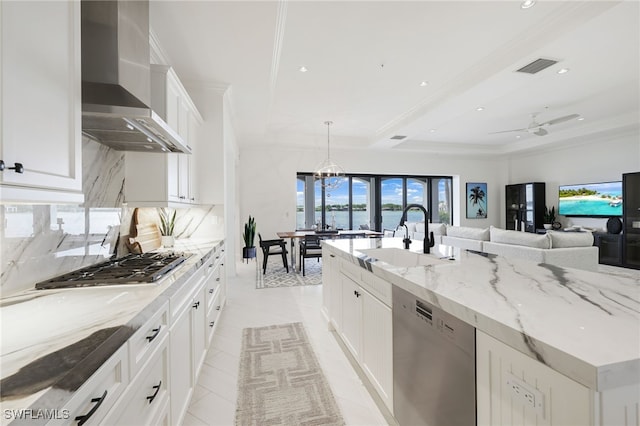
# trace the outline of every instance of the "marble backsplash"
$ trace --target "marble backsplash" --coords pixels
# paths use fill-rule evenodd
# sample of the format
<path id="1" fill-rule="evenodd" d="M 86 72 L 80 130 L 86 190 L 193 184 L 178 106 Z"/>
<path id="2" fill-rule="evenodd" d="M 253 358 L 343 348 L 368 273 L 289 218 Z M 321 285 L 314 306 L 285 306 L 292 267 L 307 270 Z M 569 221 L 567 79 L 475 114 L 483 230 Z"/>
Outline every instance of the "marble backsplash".
<path id="1" fill-rule="evenodd" d="M 31 288 L 37 282 L 106 260 L 113 255 L 121 256 L 127 252 L 122 239 L 129 231 L 133 209 L 125 204 L 124 184 L 125 178 L 125 154 L 85 138 L 83 142 L 83 189 L 86 202 L 82 205 L 0 205 L 0 219 L 4 225 L 0 228 L 0 239 L 2 271 L 0 277 L 0 295 L 5 296 Z M 200 237 L 214 239 L 223 239 L 223 206 L 209 206 L 177 209 L 175 234 L 176 238 Z M 146 208 L 150 215 L 156 209 Z"/>

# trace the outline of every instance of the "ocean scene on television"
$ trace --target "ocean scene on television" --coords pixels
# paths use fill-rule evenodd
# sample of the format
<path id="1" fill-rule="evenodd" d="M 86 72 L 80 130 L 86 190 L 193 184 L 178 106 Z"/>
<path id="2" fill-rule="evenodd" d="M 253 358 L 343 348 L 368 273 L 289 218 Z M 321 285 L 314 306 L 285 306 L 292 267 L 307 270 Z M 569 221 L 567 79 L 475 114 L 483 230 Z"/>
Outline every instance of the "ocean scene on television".
<path id="1" fill-rule="evenodd" d="M 572 185 L 564 185 L 559 187 L 559 214 L 566 216 L 599 216 L 606 217 L 622 215 L 622 181 L 610 182 Z"/>

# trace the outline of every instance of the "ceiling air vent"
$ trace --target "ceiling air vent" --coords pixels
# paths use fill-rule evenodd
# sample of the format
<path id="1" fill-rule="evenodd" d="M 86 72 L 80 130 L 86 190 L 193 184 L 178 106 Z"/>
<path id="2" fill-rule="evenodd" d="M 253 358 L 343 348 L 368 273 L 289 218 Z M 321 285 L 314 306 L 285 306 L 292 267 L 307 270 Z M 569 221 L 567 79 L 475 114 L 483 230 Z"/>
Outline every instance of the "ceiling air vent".
<path id="1" fill-rule="evenodd" d="M 389 139 L 396 140 L 401 140 L 406 138 L 408 136 L 402 135 L 397 135 L 393 136 Z"/>
<path id="2" fill-rule="evenodd" d="M 558 61 L 547 59 L 541 58 L 532 62 L 517 70 L 517 72 L 529 73 L 530 74 L 535 74 L 557 63 Z"/>

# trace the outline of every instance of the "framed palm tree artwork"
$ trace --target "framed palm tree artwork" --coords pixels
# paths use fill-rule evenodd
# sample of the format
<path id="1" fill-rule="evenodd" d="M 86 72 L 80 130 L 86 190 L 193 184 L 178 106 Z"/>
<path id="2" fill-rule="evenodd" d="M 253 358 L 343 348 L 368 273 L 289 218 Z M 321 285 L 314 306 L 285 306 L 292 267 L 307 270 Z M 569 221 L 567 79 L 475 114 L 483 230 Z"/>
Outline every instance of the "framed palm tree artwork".
<path id="1" fill-rule="evenodd" d="M 467 219 L 487 219 L 487 183 L 466 183 L 466 215 Z"/>

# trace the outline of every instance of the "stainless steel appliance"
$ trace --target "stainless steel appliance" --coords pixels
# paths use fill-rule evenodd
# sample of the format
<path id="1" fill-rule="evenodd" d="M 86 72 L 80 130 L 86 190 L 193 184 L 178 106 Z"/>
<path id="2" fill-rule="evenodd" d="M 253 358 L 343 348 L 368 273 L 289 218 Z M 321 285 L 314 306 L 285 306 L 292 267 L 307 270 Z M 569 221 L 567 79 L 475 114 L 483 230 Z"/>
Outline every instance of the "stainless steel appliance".
<path id="1" fill-rule="evenodd" d="M 145 253 L 141 254 L 130 254 L 121 258 L 110 260 L 61 275 L 54 278 L 37 283 L 35 289 L 49 289 L 75 287 L 102 286 L 115 285 L 149 283 L 157 281 L 168 274 L 187 259 L 188 255 L 177 253 Z"/>
<path id="2" fill-rule="evenodd" d="M 83 0 L 81 4 L 82 94 L 82 125 L 83 133 L 95 140 L 114 149 L 127 151 L 191 153 L 191 149 L 173 129 L 169 127 L 161 117 L 152 110 L 149 29 L 149 1 L 113 1 Z"/>
<path id="3" fill-rule="evenodd" d="M 475 337 L 475 328 L 405 291 L 394 285 L 393 290 L 393 366 L 394 388 L 394 416 L 401 426 L 471 426 L 476 424 Z"/>

